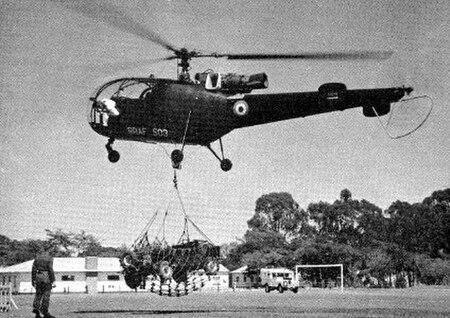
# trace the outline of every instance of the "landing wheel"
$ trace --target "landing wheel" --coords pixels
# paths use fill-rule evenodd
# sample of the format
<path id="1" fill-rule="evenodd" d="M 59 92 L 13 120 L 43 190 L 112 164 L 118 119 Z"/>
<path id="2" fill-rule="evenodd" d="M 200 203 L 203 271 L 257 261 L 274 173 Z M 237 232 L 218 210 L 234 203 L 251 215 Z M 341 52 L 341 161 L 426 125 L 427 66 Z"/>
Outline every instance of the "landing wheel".
<path id="1" fill-rule="evenodd" d="M 140 286 L 142 281 L 142 277 L 136 272 L 130 271 L 132 272 L 125 272 L 124 274 L 124 278 L 127 285 L 129 287 L 132 289 L 134 289 Z"/>
<path id="2" fill-rule="evenodd" d="M 171 159 L 174 167 L 179 167 L 184 158 L 184 156 L 183 152 L 179 149 L 176 149 L 172 151 L 171 155 Z"/>
<path id="3" fill-rule="evenodd" d="M 120 155 L 118 151 L 113 150 L 112 146 L 115 140 L 113 139 L 115 138 L 110 138 L 105 146 L 107 150 L 108 154 L 108 158 L 111 163 L 115 163 L 120 159 Z"/>
<path id="4" fill-rule="evenodd" d="M 118 151 L 113 150 L 108 153 L 108 158 L 111 163 L 115 163 L 119 161 L 120 157 L 120 155 Z"/>
<path id="5" fill-rule="evenodd" d="M 277 288 L 279 293 L 283 293 L 284 290 L 282 286 L 280 285 L 279 284 L 278 288 Z"/>
<path id="6" fill-rule="evenodd" d="M 224 156 L 223 147 L 221 138 L 219 139 L 221 154 L 223 156 L 219 157 L 216 152 L 212 149 L 210 144 L 206 145 L 205 145 L 213 154 L 220 162 L 220 166 L 222 170 L 226 172 L 227 171 L 231 170 L 232 166 L 232 162 L 228 159 L 225 159 Z"/>
<path id="7" fill-rule="evenodd" d="M 220 165 L 221 169 L 226 172 L 230 170 L 231 170 L 232 166 L 232 164 L 231 160 L 227 159 L 223 159 L 222 161 L 221 159 Z"/>

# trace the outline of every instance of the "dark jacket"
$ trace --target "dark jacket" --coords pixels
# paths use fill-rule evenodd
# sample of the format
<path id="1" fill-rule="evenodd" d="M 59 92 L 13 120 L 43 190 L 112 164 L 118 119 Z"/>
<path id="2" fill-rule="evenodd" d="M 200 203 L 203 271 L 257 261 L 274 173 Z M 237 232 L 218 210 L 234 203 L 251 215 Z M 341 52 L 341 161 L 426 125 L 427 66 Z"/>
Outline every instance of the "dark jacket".
<path id="1" fill-rule="evenodd" d="M 34 260 L 32 268 L 32 282 L 35 283 L 36 281 L 36 276 L 38 272 L 47 272 L 51 284 L 53 284 L 55 280 L 55 276 L 53 268 L 53 258 L 52 258 L 48 256 L 39 256 Z"/>

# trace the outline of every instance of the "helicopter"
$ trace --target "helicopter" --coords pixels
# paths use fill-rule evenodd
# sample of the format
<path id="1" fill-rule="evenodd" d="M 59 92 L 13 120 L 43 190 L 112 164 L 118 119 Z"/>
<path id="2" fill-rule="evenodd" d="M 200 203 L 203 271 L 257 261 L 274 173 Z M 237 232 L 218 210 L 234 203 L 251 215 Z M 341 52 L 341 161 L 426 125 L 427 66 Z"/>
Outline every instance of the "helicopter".
<path id="1" fill-rule="evenodd" d="M 232 161 L 225 157 L 222 137 L 235 129 L 360 107 L 365 117 L 378 117 L 390 113 L 391 104 L 399 101 L 413 91 L 412 87 L 397 87 L 362 89 L 348 89 L 344 83 L 326 83 L 320 86 L 317 91 L 262 94 L 252 94 L 253 90 L 268 89 L 268 75 L 262 72 L 249 75 L 232 73 L 217 73 L 211 70 L 196 74 L 191 79 L 190 64 L 192 59 L 201 58 L 225 58 L 229 60 L 272 60 L 276 59 L 331 60 L 337 61 L 354 60 L 381 60 L 389 58 L 394 52 L 388 51 L 354 51 L 294 53 L 290 54 L 238 53 L 204 53 L 174 46 L 159 35 L 139 24 L 117 8 L 110 6 L 91 10 L 73 8 L 78 12 L 96 19 L 105 11 L 120 15 L 120 19 L 103 18 L 105 22 L 121 30 L 159 45 L 172 53 L 160 61 L 177 60 L 177 79 L 158 78 L 153 75 L 146 77 L 126 77 L 115 79 L 104 84 L 90 97 L 88 120 L 90 125 L 95 132 L 108 138 L 106 145 L 109 161 L 113 163 L 120 161 L 120 153 L 112 148 L 115 140 L 121 140 L 151 143 L 166 143 L 180 145 L 170 153 L 173 168 L 180 169 L 186 145 L 198 145 L 206 147 L 219 160 L 222 171 L 229 171 L 232 167 Z M 220 153 L 214 150 L 211 145 L 219 141 Z"/>

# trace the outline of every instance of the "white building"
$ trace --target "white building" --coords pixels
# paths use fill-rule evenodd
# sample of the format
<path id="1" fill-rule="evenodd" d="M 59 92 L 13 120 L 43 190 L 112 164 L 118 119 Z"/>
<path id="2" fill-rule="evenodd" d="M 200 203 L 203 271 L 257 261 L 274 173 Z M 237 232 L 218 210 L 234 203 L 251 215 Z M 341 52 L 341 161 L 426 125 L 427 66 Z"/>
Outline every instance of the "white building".
<path id="1" fill-rule="evenodd" d="M 55 274 L 55 287 L 51 292 L 58 293 L 96 293 L 119 292 L 127 292 L 134 291 L 127 286 L 125 282 L 121 266 L 118 258 L 108 257 L 89 257 L 83 258 L 75 257 L 61 258 L 55 257 L 53 260 L 53 267 Z M 3 268 L 0 268 L 0 284 L 5 284 L 12 283 L 13 293 L 34 293 L 35 291 L 31 283 L 31 274 L 32 266 L 34 259 L 26 262 Z M 212 275 L 204 287 L 204 291 L 222 291 L 229 288 L 229 270 L 222 265 L 219 265 L 219 270 L 216 275 Z"/>
<path id="2" fill-rule="evenodd" d="M 114 292 L 131 291 L 131 289 L 126 285 L 118 258 L 106 257 L 66 258 L 60 258 L 56 257 L 53 262 L 53 266 L 55 274 L 55 287 L 52 292 L 59 293 L 83 293 Z M 0 284 L 5 284 L 12 283 L 14 293 L 34 293 L 35 291 L 31 283 L 31 273 L 33 260 L 0 269 Z"/>
<path id="3" fill-rule="evenodd" d="M 229 275 L 230 271 L 225 267 L 221 264 L 219 264 L 219 268 L 218 272 L 214 275 L 210 275 L 209 277 L 209 281 L 205 283 L 203 290 L 208 291 L 212 291 L 210 292 L 216 291 L 220 292 L 221 291 L 225 291 L 229 290 L 230 285 L 229 282 Z"/>
<path id="4" fill-rule="evenodd" d="M 249 288 L 258 287 L 258 277 L 257 273 L 249 272 L 247 266 L 242 267 L 230 272 L 231 280 L 231 286 L 233 289 L 236 288 Z"/>

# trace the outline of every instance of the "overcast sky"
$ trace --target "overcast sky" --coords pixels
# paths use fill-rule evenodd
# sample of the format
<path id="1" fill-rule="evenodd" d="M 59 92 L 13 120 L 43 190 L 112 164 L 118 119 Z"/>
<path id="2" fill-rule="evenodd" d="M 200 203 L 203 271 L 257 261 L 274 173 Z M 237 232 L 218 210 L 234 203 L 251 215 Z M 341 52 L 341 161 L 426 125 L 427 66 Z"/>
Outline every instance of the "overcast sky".
<path id="1" fill-rule="evenodd" d="M 450 1 L 227 1 L 112 1 L 144 27 L 159 34 L 174 46 L 211 52 L 252 53 L 287 53 L 308 51 L 367 50 L 392 50 L 395 54 L 387 61 L 323 62 L 299 61 L 228 61 L 224 59 L 201 59 L 192 61 L 193 73 L 211 68 L 219 72 L 248 74 L 266 72 L 269 78 L 269 89 L 257 93 L 313 91 L 326 82 L 344 82 L 349 89 L 412 85 L 416 95 L 429 94 L 434 100 L 433 112 L 423 127 L 409 137 L 392 141 L 384 132 L 376 118 L 364 118 L 361 108 L 236 130 L 223 138 L 226 156 L 233 161 L 233 169 L 226 173 L 221 171 L 218 162 L 206 148 L 196 146 L 186 147 L 183 169 L 178 172 L 179 185 L 186 209 L 192 220 L 216 243 L 231 242 L 244 234 L 258 198 L 266 193 L 287 191 L 305 210 L 309 203 L 321 201 L 334 202 L 343 188 L 349 188 L 355 199 L 365 199 L 386 210 L 393 201 L 419 202 L 434 191 L 450 187 L 449 130 Z M 31 0 L 27 1 L 1 1 L 0 20 L 0 141 L 0 233 L 14 239 L 45 238 L 45 229 L 78 232 L 82 230 L 97 237 L 106 246 L 130 245 L 156 210 L 170 209 L 170 232 L 175 238 L 181 234 L 180 207 L 172 189 L 173 171 L 167 154 L 173 147 L 118 141 L 113 145 L 121 154 L 121 160 L 115 164 L 109 163 L 104 145 L 108 140 L 92 131 L 87 122 L 88 99 L 97 87 L 108 80 L 123 76 L 154 76 L 168 78 L 176 77 L 176 61 L 150 63 L 145 60 L 164 57 L 169 53 L 164 48 L 52 2 Z M 397 117 L 393 129 L 406 129 L 418 123 L 428 108 L 412 103 L 402 122 Z"/>

